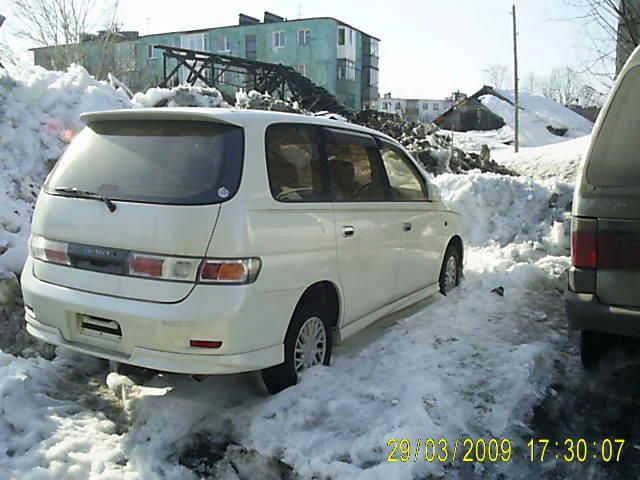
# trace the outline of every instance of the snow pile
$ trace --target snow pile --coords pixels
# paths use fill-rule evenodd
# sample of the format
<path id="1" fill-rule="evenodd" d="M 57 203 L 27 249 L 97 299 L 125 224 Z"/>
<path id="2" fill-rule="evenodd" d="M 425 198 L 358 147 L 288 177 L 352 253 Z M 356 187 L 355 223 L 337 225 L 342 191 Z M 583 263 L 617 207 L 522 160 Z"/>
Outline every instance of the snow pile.
<path id="1" fill-rule="evenodd" d="M 521 93 L 519 97 L 520 107 L 520 137 L 521 145 L 533 147 L 563 142 L 571 138 L 576 138 L 590 134 L 594 124 L 587 119 L 558 103 L 545 97 Z M 480 97 L 480 101 L 490 110 L 502 118 L 510 129 L 515 129 L 515 106 L 493 95 L 485 95 Z M 495 90 L 500 94 L 514 102 L 514 93 L 510 91 Z M 566 129 L 566 134 L 559 136 L 552 134 L 547 127 L 551 127 L 555 129 Z"/>
<path id="2" fill-rule="evenodd" d="M 470 172 L 467 176 L 444 174 L 432 180 L 439 188 L 445 201 L 449 206 L 463 215 L 468 229 L 467 241 L 472 246 L 483 247 L 493 243 L 501 247 L 514 243 L 542 241 L 556 222 L 569 226 L 573 189 L 571 185 L 555 181 L 537 182 L 527 178 L 510 177 L 487 173 Z"/>
<path id="3" fill-rule="evenodd" d="M 493 152 L 495 160 L 520 174 L 536 179 L 556 179 L 573 183 L 583 157 L 586 153 L 591 137 L 589 135 L 557 144 L 539 147 L 523 148 L 515 155 L 511 149 L 498 150 Z"/>
<path id="4" fill-rule="evenodd" d="M 134 95 L 131 101 L 134 107 L 141 108 L 164 107 L 195 107 L 218 108 L 228 108 L 229 104 L 224 100 L 222 95 L 217 89 L 208 87 L 181 85 L 170 89 L 164 88 L 150 88 L 145 93 L 139 92 Z"/>
<path id="5" fill-rule="evenodd" d="M 130 103 L 126 95 L 113 89 L 107 83 L 95 81 L 82 67 L 73 66 L 66 72 L 53 72 L 38 68 L 31 70 L 25 78 L 15 80 L 9 77 L 4 70 L 0 70 L 0 270 L 7 269 L 19 274 L 24 262 L 30 221 L 34 203 L 43 180 L 75 132 L 84 126 L 78 116 L 87 111 L 130 107 Z"/>

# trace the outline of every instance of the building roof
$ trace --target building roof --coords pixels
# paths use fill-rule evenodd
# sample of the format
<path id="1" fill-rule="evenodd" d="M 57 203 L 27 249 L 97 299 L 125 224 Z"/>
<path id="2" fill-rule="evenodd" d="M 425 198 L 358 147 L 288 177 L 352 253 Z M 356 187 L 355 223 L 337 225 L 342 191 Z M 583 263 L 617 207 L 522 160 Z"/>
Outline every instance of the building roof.
<path id="1" fill-rule="evenodd" d="M 280 22 L 266 23 L 262 22 L 251 25 L 241 25 L 237 24 L 217 27 L 212 27 L 190 30 L 183 30 L 157 33 L 142 35 L 132 40 L 138 40 L 138 39 L 164 35 L 179 34 L 184 34 L 203 33 L 211 30 L 215 30 L 232 28 L 253 27 L 263 25 L 268 25 L 272 26 L 281 23 L 290 23 L 317 20 L 329 20 L 334 21 L 340 25 L 350 28 L 378 41 L 382 41 L 377 37 L 373 36 L 344 22 L 333 17 L 309 17 L 299 19 L 287 20 Z M 34 47 L 28 49 L 31 51 L 42 50 L 44 49 L 53 48 L 57 46 L 69 46 L 67 45 L 52 45 L 48 46 Z"/>
<path id="2" fill-rule="evenodd" d="M 322 17 L 311 17 L 288 20 L 281 22 L 266 23 L 262 22 L 251 25 L 242 25 L 236 24 L 216 27 L 212 27 L 190 30 L 186 30 L 163 32 L 139 36 L 139 38 L 153 37 L 154 36 L 172 34 L 182 34 L 201 33 L 213 30 L 244 27 L 253 27 L 266 25 L 271 26 L 276 25 L 279 23 L 290 23 L 317 20 L 330 20 L 359 32 L 373 39 L 380 41 L 380 39 L 367 33 L 333 17 L 324 16 Z"/>

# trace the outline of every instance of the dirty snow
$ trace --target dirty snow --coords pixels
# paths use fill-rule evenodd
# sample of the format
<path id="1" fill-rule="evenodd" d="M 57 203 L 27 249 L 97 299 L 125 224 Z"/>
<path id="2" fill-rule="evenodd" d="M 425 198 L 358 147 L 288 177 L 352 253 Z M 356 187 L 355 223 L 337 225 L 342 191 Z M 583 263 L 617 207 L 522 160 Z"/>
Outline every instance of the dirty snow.
<path id="1" fill-rule="evenodd" d="M 389 438 L 411 438 L 509 437 L 514 439 L 514 468 L 525 468 L 526 430 L 536 405 L 547 395 L 568 337 L 559 305 L 563 271 L 568 265 L 568 221 L 572 189 L 571 168 L 579 160 L 586 140 L 577 140 L 514 156 L 507 151 L 500 152 L 500 162 L 522 172 L 522 178 L 475 172 L 464 175 L 445 174 L 434 178 L 445 200 L 461 212 L 468 226 L 464 284 L 449 297 L 438 297 L 385 320 L 336 348 L 331 368 L 316 367 L 297 385 L 272 398 L 263 393 L 254 374 L 214 377 L 200 379 L 131 369 L 111 374 L 105 362 L 59 349 L 57 355 L 32 345 L 16 351 L 7 346 L 7 339 L 18 338 L 22 322 L 19 311 L 0 305 L 2 348 L 0 355 L 0 470 L 10 478 L 31 479 L 61 478 L 130 479 L 169 478 L 278 479 L 282 478 L 383 479 L 423 478 L 432 475 L 456 479 L 497 475 L 520 476 L 511 467 L 461 463 L 387 462 Z M 86 110 L 131 107 L 126 95 L 90 78 L 79 68 L 67 75 L 37 70 L 23 82 L 0 79 L 0 197 L 0 277 L 21 269 L 33 201 L 51 163 L 63 149 L 66 132 L 82 127 L 77 115 Z M 168 100 L 166 92 L 148 92 L 133 101 L 139 106 Z M 15 283 L 5 282 L 0 298 L 15 296 Z M 562 164 L 557 178 L 553 176 L 553 166 Z M 491 292 L 501 285 L 504 297 Z M 52 92 L 57 81 L 65 88 Z"/>

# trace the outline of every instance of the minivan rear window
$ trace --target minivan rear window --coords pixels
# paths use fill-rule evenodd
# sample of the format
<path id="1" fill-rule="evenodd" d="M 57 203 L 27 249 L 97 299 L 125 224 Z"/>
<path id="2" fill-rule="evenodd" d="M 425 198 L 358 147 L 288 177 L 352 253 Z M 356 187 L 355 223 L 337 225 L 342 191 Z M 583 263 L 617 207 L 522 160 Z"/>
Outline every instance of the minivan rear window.
<path id="1" fill-rule="evenodd" d="M 156 120 L 142 120 L 122 121 L 96 122 L 85 128 L 72 142 L 55 167 L 44 187 L 46 193 L 57 194 L 56 188 L 74 188 L 103 195 L 113 200 L 180 205 L 194 205 L 218 203 L 231 198 L 238 189 L 241 179 L 244 142 L 242 128 L 209 122 Z"/>
<path id="2" fill-rule="evenodd" d="M 635 67 L 628 72 L 623 79 L 615 95 L 601 127 L 590 157 L 587 169 L 587 180 L 589 184 L 597 186 L 640 186 L 640 136 L 637 131 L 640 120 L 640 67 Z"/>

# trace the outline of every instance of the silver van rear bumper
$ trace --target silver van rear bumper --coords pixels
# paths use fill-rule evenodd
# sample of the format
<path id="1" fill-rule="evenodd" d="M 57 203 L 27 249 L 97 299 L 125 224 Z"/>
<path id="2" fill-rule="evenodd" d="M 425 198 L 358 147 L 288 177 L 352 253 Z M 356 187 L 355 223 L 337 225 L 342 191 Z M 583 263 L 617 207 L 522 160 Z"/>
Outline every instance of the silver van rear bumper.
<path id="1" fill-rule="evenodd" d="M 569 326 L 572 330 L 589 331 L 594 331 L 626 336 L 640 337 L 640 309 L 613 306 L 601 303 L 595 295 L 565 291 L 565 308 Z"/>

